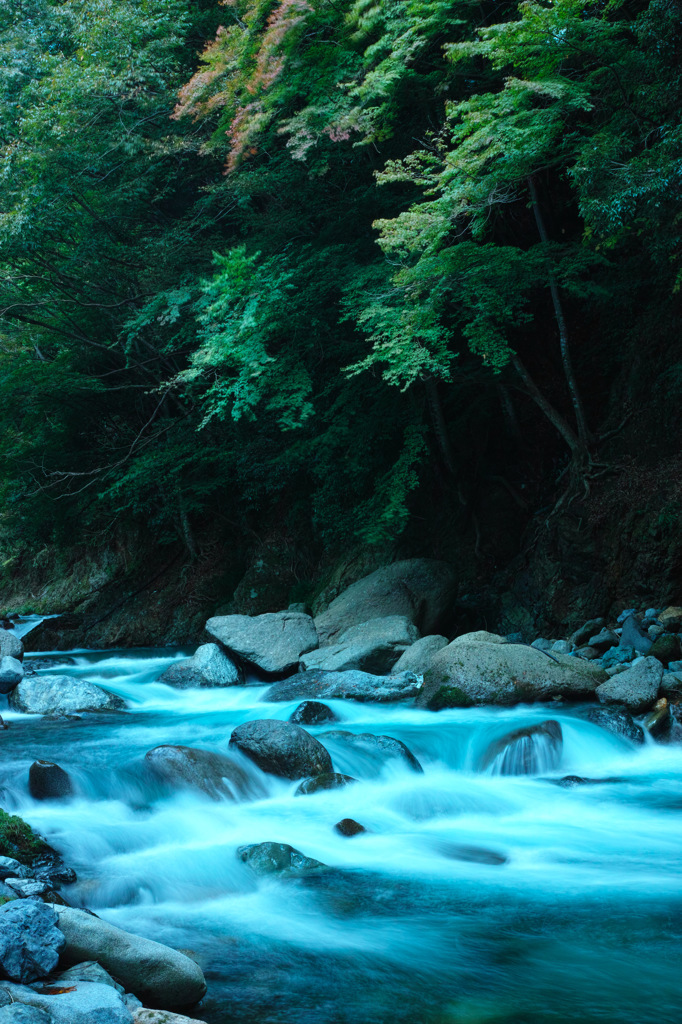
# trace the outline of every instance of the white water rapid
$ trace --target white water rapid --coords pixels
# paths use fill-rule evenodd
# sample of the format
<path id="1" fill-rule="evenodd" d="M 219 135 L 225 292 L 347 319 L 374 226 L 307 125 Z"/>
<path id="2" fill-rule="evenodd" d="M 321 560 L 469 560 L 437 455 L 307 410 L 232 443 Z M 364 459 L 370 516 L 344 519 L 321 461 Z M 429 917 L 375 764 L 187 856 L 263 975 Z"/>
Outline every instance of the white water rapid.
<path id="1" fill-rule="evenodd" d="M 186 790 L 173 794 L 153 788 L 141 766 L 145 752 L 158 744 L 182 744 L 225 753 L 233 727 L 256 717 L 287 719 L 299 702 L 263 703 L 264 686 L 178 691 L 154 681 L 181 652 L 147 651 L 54 654 L 39 670 L 84 676 L 127 699 L 128 712 L 66 720 L 43 719 L 0 709 L 11 728 L 1 736 L 0 801 L 40 830 L 78 873 L 78 882 L 64 892 L 68 899 L 123 927 L 193 952 L 205 971 L 210 991 L 195 1015 L 213 1024 L 620 1024 L 677 1024 L 682 1018 L 679 946 L 682 929 L 682 746 L 634 746 L 581 719 L 574 705 L 427 712 L 410 706 L 326 701 L 342 722 L 308 729 L 317 736 L 332 728 L 391 735 L 405 742 L 424 766 L 424 775 L 329 741 L 335 769 L 359 779 L 359 784 L 294 798 L 295 784 L 250 769 L 262 785 L 263 797 L 239 803 L 219 802 Z M 564 744 L 559 765 L 537 776 L 512 776 L 477 770 L 484 750 L 502 734 L 550 719 L 560 722 Z M 333 869 L 298 879 L 258 879 L 234 855 L 238 846 L 263 841 L 286 842 Z M 56 762 L 73 775 L 78 797 L 62 802 L 34 802 L 27 793 L 28 767 L 37 757 Z M 346 816 L 362 822 L 368 833 L 345 839 L 332 825 Z M 569 775 L 617 781 L 564 789 L 549 781 Z"/>

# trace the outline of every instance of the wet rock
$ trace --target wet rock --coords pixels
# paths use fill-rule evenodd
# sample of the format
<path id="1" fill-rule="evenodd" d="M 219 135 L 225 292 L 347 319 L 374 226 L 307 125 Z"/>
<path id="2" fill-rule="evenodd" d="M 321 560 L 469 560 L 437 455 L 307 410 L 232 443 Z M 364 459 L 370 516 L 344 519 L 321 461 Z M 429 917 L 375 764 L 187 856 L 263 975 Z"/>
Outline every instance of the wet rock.
<path id="1" fill-rule="evenodd" d="M 302 725 L 310 725 L 323 724 L 327 722 L 331 722 L 338 721 L 338 717 L 327 705 L 314 701 L 303 701 L 295 710 L 290 717 L 289 721 L 295 724 Z"/>
<path id="2" fill-rule="evenodd" d="M 36 800 L 61 799 L 71 797 L 74 791 L 71 779 L 67 772 L 58 765 L 54 763 L 42 760 L 34 761 L 29 770 L 28 786 L 30 795 Z"/>
<path id="3" fill-rule="evenodd" d="M 600 632 L 592 636 L 589 640 L 589 646 L 597 649 L 603 653 L 608 649 L 619 644 L 619 637 L 613 630 L 603 629 Z"/>
<path id="4" fill-rule="evenodd" d="M 507 857 L 503 855 L 485 848 L 463 844 L 454 843 L 443 840 L 436 844 L 437 851 L 442 855 L 450 859 L 467 862 L 499 866 L 507 863 Z"/>
<path id="5" fill-rule="evenodd" d="M 668 666 L 669 662 L 674 662 L 680 656 L 680 644 L 677 635 L 669 633 L 664 633 L 656 639 L 650 649 L 649 655 L 658 659 L 664 666 Z"/>
<path id="6" fill-rule="evenodd" d="M 423 773 L 423 769 L 419 761 L 404 743 L 396 738 L 385 735 L 378 735 L 367 733 L 357 734 L 342 730 L 333 730 L 321 735 L 326 740 L 340 742 L 347 746 L 375 757 L 384 762 L 389 759 L 396 759 L 401 761 L 416 772 Z"/>
<path id="7" fill-rule="evenodd" d="M 324 864 L 314 859 L 307 857 L 299 851 L 287 844 L 267 842 L 243 846 L 238 848 L 237 853 L 238 859 L 249 866 L 258 876 L 277 875 L 287 876 L 304 874 L 325 868 Z"/>
<path id="8" fill-rule="evenodd" d="M 242 684 L 244 679 L 242 670 L 216 643 L 201 645 L 192 657 L 171 665 L 159 678 L 159 682 L 181 689 L 204 687 L 224 687 Z"/>
<path id="9" fill-rule="evenodd" d="M 42 903 L 29 900 L 19 900 L 0 906 L 0 972 L 13 981 L 25 984 L 47 976 L 57 965 L 60 952 L 65 944 L 54 910 Z"/>
<path id="10" fill-rule="evenodd" d="M 571 635 L 570 640 L 575 647 L 579 647 L 587 642 L 589 638 L 599 631 L 605 624 L 605 620 L 600 617 L 589 620 Z"/>
<path id="11" fill-rule="evenodd" d="M 637 744 L 644 744 L 645 738 L 643 729 L 635 723 L 631 715 L 623 707 L 591 707 L 581 716 L 615 735 Z"/>
<path id="12" fill-rule="evenodd" d="M 358 671 L 334 672 L 308 671 L 274 684 L 266 693 L 263 699 L 268 702 L 288 701 L 299 698 L 346 699 L 361 702 L 390 702 L 413 698 L 419 693 L 422 684 L 420 678 L 413 673 L 407 672 L 389 676 L 378 676 Z"/>
<path id="13" fill-rule="evenodd" d="M 313 619 L 305 613 L 287 612 L 267 613 L 253 617 L 242 615 L 233 615 L 213 617 L 206 624 L 206 631 L 221 644 L 244 661 L 271 675 L 278 675 L 295 670 L 302 655 L 318 647 L 318 638 Z"/>
<path id="14" fill-rule="evenodd" d="M 477 705 L 513 705 L 518 703 L 550 700 L 554 698 L 579 699 L 592 696 L 597 686 L 606 677 L 602 669 L 594 663 L 557 653 L 550 655 L 526 645 L 481 641 L 473 643 L 454 642 L 437 654 L 424 678 L 424 687 L 416 702 L 436 711 L 446 707 L 465 707 Z"/>
<path id="15" fill-rule="evenodd" d="M 22 864 L 17 860 L 11 857 L 2 856 L 0 859 L 0 881 L 8 877 L 19 878 L 23 878 L 32 877 L 30 869 L 26 866 Z"/>
<path id="16" fill-rule="evenodd" d="M 669 735 L 672 724 L 672 720 L 670 708 L 668 701 L 665 697 L 657 701 L 654 707 L 643 719 L 643 725 L 650 735 L 656 739 L 663 740 Z"/>
<path id="17" fill-rule="evenodd" d="M 95 960 L 123 985 L 126 991 L 134 993 L 143 1003 L 165 1009 L 192 1005 L 200 1000 L 206 992 L 206 985 L 202 971 L 193 960 L 172 948 L 123 930 L 83 911 L 72 908 L 57 907 L 58 924 L 66 939 L 63 955 L 65 960 L 73 962 Z"/>
<path id="18" fill-rule="evenodd" d="M 367 829 L 362 825 L 353 819 L 349 818 L 344 818 L 335 824 L 334 828 L 337 833 L 345 837 L 350 837 L 367 832 Z"/>
<path id="19" fill-rule="evenodd" d="M 601 663 L 605 670 L 615 669 L 619 669 L 631 662 L 634 658 L 636 653 L 634 647 L 630 646 L 621 647 L 621 645 L 610 649 L 602 656 Z"/>
<path id="20" fill-rule="evenodd" d="M 39 855 L 32 858 L 31 863 L 31 871 L 34 877 L 40 880 L 48 882 L 51 886 L 57 886 L 61 884 L 72 884 L 78 880 L 75 871 L 66 865 L 59 855 L 49 848 Z"/>
<path id="21" fill-rule="evenodd" d="M 24 668 L 21 662 L 16 658 L 8 656 L 3 656 L 0 660 L 0 693 L 6 694 L 10 692 L 21 682 L 25 675 Z"/>
<path id="22" fill-rule="evenodd" d="M 50 892 L 50 887 L 46 882 L 37 880 L 33 878 L 17 878 L 7 877 L 4 884 L 11 889 L 19 898 L 26 899 L 41 898 Z"/>
<path id="23" fill-rule="evenodd" d="M 176 788 L 187 788 L 199 790 L 214 799 L 225 798 L 235 800 L 248 795 L 258 795 L 261 791 L 240 765 L 225 755 L 205 750 L 178 745 L 160 745 L 147 752 L 144 760 L 157 777 Z"/>
<path id="24" fill-rule="evenodd" d="M 509 732 L 491 743 L 481 758 L 480 769 L 484 771 L 490 770 L 493 774 L 506 775 L 528 775 L 554 770 L 560 762 L 563 746 L 563 738 L 560 724 L 554 720 L 548 720 L 541 723 Z"/>
<path id="25" fill-rule="evenodd" d="M 419 638 L 419 632 L 408 617 L 396 615 L 373 619 L 350 627 L 340 634 L 334 644 L 310 652 L 300 657 L 301 670 L 344 671 L 357 669 L 379 675 L 389 672 L 403 653 Z"/>
<path id="26" fill-rule="evenodd" d="M 0 716 L 0 730 L 4 730 L 8 729 L 8 725 L 2 718 L 2 716 Z"/>
<path id="27" fill-rule="evenodd" d="M 31 714 L 65 714 L 77 712 L 122 710 L 127 706 L 124 700 L 85 680 L 63 675 L 46 675 L 25 678 L 9 696 L 9 704 L 13 710 Z"/>
<path id="28" fill-rule="evenodd" d="M 670 713 L 671 721 L 669 733 L 667 738 L 667 742 L 675 744 L 682 744 L 682 705 L 678 703 L 670 703 Z"/>
<path id="29" fill-rule="evenodd" d="M 339 773 L 329 772 L 314 777 L 310 777 L 302 780 L 295 792 L 294 796 L 308 795 L 327 790 L 342 788 L 350 784 L 357 782 L 357 780 L 349 776 Z"/>
<path id="30" fill-rule="evenodd" d="M 667 630 L 679 630 L 682 626 L 682 607 L 678 606 L 669 606 L 657 615 L 658 622 Z"/>
<path id="31" fill-rule="evenodd" d="M 163 1011 L 141 1008 L 133 1012 L 133 1024 L 206 1024 L 197 1018 L 190 1018 L 186 1016 Z"/>
<path id="32" fill-rule="evenodd" d="M 637 653 L 646 655 L 651 650 L 652 642 L 643 630 L 635 614 L 630 614 L 624 619 L 619 643 L 621 647 L 633 647 Z"/>
<path id="33" fill-rule="evenodd" d="M 42 1011 L 51 1024 L 132 1024 L 133 1018 L 120 993 L 108 985 L 92 983 L 80 983 L 67 987 L 67 991 L 60 991 L 61 986 L 47 986 L 38 990 L 11 985 L 9 992 L 16 1001 L 25 1004 L 26 1009 L 31 1008 L 33 1012 Z"/>
<path id="34" fill-rule="evenodd" d="M 391 670 L 393 674 L 403 672 L 410 672 L 422 675 L 428 670 L 435 655 L 449 644 L 446 637 L 436 634 L 423 637 L 415 642 L 405 650 Z"/>
<path id="35" fill-rule="evenodd" d="M 331 602 L 327 610 L 316 617 L 315 622 L 318 631 L 320 646 L 334 643 L 348 628 L 377 617 L 394 616 L 405 616 L 424 633 L 433 633 L 451 610 L 456 593 L 456 578 L 453 568 L 446 563 L 428 559 L 410 559 L 382 567 L 349 587 Z"/>
<path id="36" fill-rule="evenodd" d="M 54 1024 L 53 1018 L 45 1011 L 38 1008 L 24 1005 L 18 1002 L 15 1002 L 0 1008 L 0 1024 Z M 7 996 L 9 1000 L 9 992 Z"/>
<path id="37" fill-rule="evenodd" d="M 574 775 L 569 775 L 557 780 L 548 780 L 554 784 L 563 788 L 574 788 L 578 786 L 587 785 L 609 784 L 623 782 L 622 778 L 615 777 L 593 778 L 587 778 Z"/>
<path id="38" fill-rule="evenodd" d="M 661 663 L 655 658 L 647 657 L 626 671 L 614 676 L 596 688 L 596 695 L 601 703 L 622 705 L 633 714 L 641 714 L 649 708 L 658 695 L 658 691 L 662 680 L 663 670 Z"/>
<path id="39" fill-rule="evenodd" d="M 296 779 L 332 772 L 332 763 L 330 755 L 321 743 L 297 725 L 276 720 L 257 720 L 244 723 L 233 730 L 229 745 L 236 748 L 256 763 L 263 771 L 290 779 Z"/>
<path id="40" fill-rule="evenodd" d="M 0 658 L 8 657 L 19 661 L 23 661 L 24 653 L 24 646 L 21 640 L 16 636 L 10 632 L 0 629 Z"/>

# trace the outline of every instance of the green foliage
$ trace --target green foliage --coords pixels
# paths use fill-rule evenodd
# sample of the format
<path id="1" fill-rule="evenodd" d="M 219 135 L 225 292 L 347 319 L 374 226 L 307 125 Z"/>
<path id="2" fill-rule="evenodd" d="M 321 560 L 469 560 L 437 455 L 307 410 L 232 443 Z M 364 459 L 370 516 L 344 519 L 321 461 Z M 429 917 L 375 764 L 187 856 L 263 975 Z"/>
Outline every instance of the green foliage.
<path id="1" fill-rule="evenodd" d="M 19 817 L 9 814 L 0 807 L 0 856 L 11 857 L 23 863 L 30 863 L 32 859 L 49 849 L 44 840 L 32 830 L 30 826 Z"/>

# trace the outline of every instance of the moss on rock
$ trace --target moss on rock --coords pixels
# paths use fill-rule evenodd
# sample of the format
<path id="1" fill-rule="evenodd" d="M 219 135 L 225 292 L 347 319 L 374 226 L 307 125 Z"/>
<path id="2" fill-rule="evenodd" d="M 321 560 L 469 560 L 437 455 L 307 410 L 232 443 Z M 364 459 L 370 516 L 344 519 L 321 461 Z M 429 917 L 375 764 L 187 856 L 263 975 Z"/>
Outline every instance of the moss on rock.
<path id="1" fill-rule="evenodd" d="M 30 826 L 19 817 L 0 809 L 0 856 L 12 857 L 23 863 L 28 863 L 34 858 L 50 849 L 45 840 L 33 831 Z"/>

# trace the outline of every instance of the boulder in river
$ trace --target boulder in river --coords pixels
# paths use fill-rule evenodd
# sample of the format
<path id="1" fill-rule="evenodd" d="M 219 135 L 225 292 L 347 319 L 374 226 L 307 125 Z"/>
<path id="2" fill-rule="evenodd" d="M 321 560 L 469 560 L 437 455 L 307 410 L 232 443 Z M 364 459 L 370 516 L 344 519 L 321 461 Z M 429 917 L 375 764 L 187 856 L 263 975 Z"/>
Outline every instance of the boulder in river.
<path id="1" fill-rule="evenodd" d="M 13 710 L 31 714 L 66 714 L 78 712 L 112 711 L 125 709 L 127 703 L 121 698 L 108 692 L 86 680 L 64 675 L 45 675 L 25 678 L 9 696 L 9 704 Z"/>
<path id="2" fill-rule="evenodd" d="M 348 818 L 342 819 L 334 825 L 334 830 L 339 834 L 345 837 L 350 837 L 367 832 L 367 829 L 354 819 Z"/>
<path id="3" fill-rule="evenodd" d="M 32 763 L 29 772 L 28 786 L 30 795 L 36 800 L 57 799 L 67 798 L 73 794 L 73 785 L 70 777 L 66 771 L 56 764 L 45 760 L 39 760 Z"/>
<path id="4" fill-rule="evenodd" d="M 226 798 L 234 800 L 249 795 L 255 795 L 259 791 L 255 782 L 235 760 L 219 753 L 178 745 L 160 745 L 148 751 L 145 756 L 145 761 L 157 777 L 177 788 L 187 788 L 196 789 L 215 799 Z"/>
<path id="5" fill-rule="evenodd" d="M 391 736 L 366 733 L 357 734 L 343 730 L 334 730 L 322 734 L 322 738 L 329 741 L 335 741 L 384 762 L 391 759 L 399 760 L 414 771 L 423 774 L 423 769 L 419 761 L 403 742 Z"/>
<path id="6" fill-rule="evenodd" d="M 22 1008 L 35 1014 L 42 1013 L 50 1024 L 132 1024 L 133 1018 L 120 993 L 110 986 L 99 983 L 85 982 L 65 987 L 60 985 L 48 986 L 39 991 L 14 985 L 9 987 L 10 994 L 15 1000 L 15 1005 L 23 1004 Z M 25 1017 L 26 1022 L 39 1021 L 39 1017 L 31 1018 Z M 7 1018 L 19 1023 L 23 1017 Z"/>
<path id="7" fill-rule="evenodd" d="M 409 647 L 402 654 L 391 670 L 392 673 L 409 672 L 422 675 L 428 670 L 435 655 L 449 644 L 446 637 L 437 634 L 433 634 L 418 639 Z"/>
<path id="8" fill-rule="evenodd" d="M 234 615 L 212 617 L 206 624 L 206 631 L 223 646 L 234 653 L 242 660 L 270 675 L 280 675 L 297 669 L 300 657 L 318 646 L 318 638 L 313 619 L 305 613 L 284 611 L 275 613 L 266 613 L 258 616 Z"/>
<path id="9" fill-rule="evenodd" d="M 338 717 L 327 705 L 314 701 L 303 701 L 290 716 L 289 721 L 300 726 L 321 724 L 338 721 Z"/>
<path id="10" fill-rule="evenodd" d="M 0 693 L 6 694 L 15 688 L 22 680 L 25 674 L 23 665 L 18 659 L 10 656 L 2 656 L 0 659 Z"/>
<path id="11" fill-rule="evenodd" d="M 421 691 L 421 679 L 413 673 L 407 672 L 386 676 L 378 676 L 359 671 L 329 672 L 311 670 L 303 672 L 276 683 L 271 686 L 262 699 L 267 702 L 287 701 L 299 698 L 337 699 L 346 699 L 361 702 L 391 702 L 413 698 Z"/>
<path id="12" fill-rule="evenodd" d="M 58 926 L 57 916 L 52 908 L 43 903 L 30 900 L 18 900 L 0 906 L 0 972 L 13 981 L 25 984 L 47 976 L 57 965 L 60 953 L 65 944 L 64 936 Z"/>
<path id="13" fill-rule="evenodd" d="M 230 739 L 230 746 L 239 750 L 253 761 L 265 772 L 291 779 L 297 779 L 332 772 L 332 762 L 329 753 L 320 742 L 300 727 L 290 722 L 264 719 L 246 722 L 234 729 Z"/>
<path id="14" fill-rule="evenodd" d="M 418 558 L 393 563 L 379 569 L 350 586 L 331 602 L 328 608 L 314 619 L 321 647 L 333 643 L 350 627 L 377 617 L 394 616 L 405 616 L 424 633 L 433 633 L 450 612 L 456 594 L 457 582 L 453 567 L 442 561 Z"/>
<path id="15" fill-rule="evenodd" d="M 395 663 L 411 644 L 419 638 L 419 630 L 406 616 L 393 615 L 374 619 L 350 627 L 338 636 L 334 644 L 309 652 L 301 657 L 300 666 L 302 670 L 342 671 L 356 669 L 380 675 L 390 671 Z"/>
<path id="16" fill-rule="evenodd" d="M 287 844 L 268 842 L 238 847 L 237 854 L 238 859 L 245 863 L 259 876 L 276 875 L 288 876 L 299 875 L 322 869 L 326 867 L 323 863 L 306 856 L 299 851 Z"/>
<path id="17" fill-rule="evenodd" d="M 670 706 L 667 699 L 664 697 L 657 701 L 653 708 L 643 719 L 643 726 L 648 731 L 651 736 L 660 741 L 665 741 L 670 733 L 672 725 L 672 718 Z"/>
<path id="18" fill-rule="evenodd" d="M 294 796 L 308 795 L 323 791 L 341 788 L 358 781 L 352 777 L 341 773 L 330 772 L 307 778 L 302 780 L 295 792 Z"/>
<path id="19" fill-rule="evenodd" d="M 591 707 L 584 712 L 582 717 L 603 728 L 615 735 L 637 744 L 643 744 L 645 740 L 644 730 L 635 722 L 630 714 L 622 707 Z"/>
<path id="20" fill-rule="evenodd" d="M 159 682 L 181 689 L 204 687 L 224 687 L 242 684 L 244 679 L 242 670 L 217 643 L 202 644 L 192 657 L 172 664 L 159 678 Z"/>
<path id="21" fill-rule="evenodd" d="M 554 720 L 546 720 L 541 723 L 518 729 L 507 733 L 490 744 L 481 758 L 480 769 L 496 775 L 529 775 L 554 770 L 560 762 L 563 745 L 563 737 L 560 723 Z"/>
<path id="22" fill-rule="evenodd" d="M 13 658 L 19 661 L 23 661 L 24 653 L 24 646 L 22 641 L 15 635 L 3 629 L 0 629 L 0 658 L 8 657 Z"/>
<path id="23" fill-rule="evenodd" d="M 87 960 L 95 960 L 100 964 L 129 991 L 134 993 L 144 1003 L 164 1009 L 193 1005 L 200 1000 L 206 992 L 206 983 L 200 967 L 187 956 L 165 945 L 125 931 L 103 920 L 78 909 L 67 907 L 56 907 L 59 928 L 67 940 L 61 956 L 67 961 L 77 963 Z"/>
<path id="24" fill-rule="evenodd" d="M 646 657 L 625 671 L 613 676 L 596 688 L 596 695 L 601 703 L 623 705 L 631 714 L 638 715 L 647 710 L 657 698 L 663 675 L 663 667 L 655 657 Z"/>
<path id="25" fill-rule="evenodd" d="M 593 697 L 596 688 L 606 675 L 599 665 L 563 654 L 549 654 L 524 644 L 482 641 L 465 642 L 461 637 L 436 654 L 424 680 L 424 687 L 417 702 L 434 710 L 449 707 L 467 707 L 477 705 L 512 705 L 525 702 L 546 701 L 559 697 L 575 700 Z"/>

